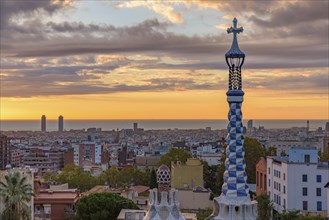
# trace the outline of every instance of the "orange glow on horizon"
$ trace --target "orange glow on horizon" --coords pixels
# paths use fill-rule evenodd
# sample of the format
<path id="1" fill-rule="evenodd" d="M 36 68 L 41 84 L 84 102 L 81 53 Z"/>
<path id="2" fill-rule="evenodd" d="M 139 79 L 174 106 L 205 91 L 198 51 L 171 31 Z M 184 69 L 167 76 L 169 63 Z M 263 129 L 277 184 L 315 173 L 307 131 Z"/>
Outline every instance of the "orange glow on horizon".
<path id="1" fill-rule="evenodd" d="M 59 115 L 63 115 L 65 119 L 75 120 L 82 119 L 191 119 L 227 119 L 228 107 L 225 91 L 202 90 L 198 91 L 149 92 L 119 93 L 99 95 L 74 95 L 42 97 L 22 98 L 1 98 L 0 120 L 26 120 L 39 119 L 44 113 L 50 121 L 52 119 L 57 119 Z M 244 101 L 242 109 L 244 119 L 324 119 L 328 118 L 328 102 L 324 102 L 324 95 L 314 96 L 304 96 L 301 99 L 298 95 L 290 96 L 281 96 L 270 91 L 262 91 L 261 97 L 257 91 L 245 91 Z"/>

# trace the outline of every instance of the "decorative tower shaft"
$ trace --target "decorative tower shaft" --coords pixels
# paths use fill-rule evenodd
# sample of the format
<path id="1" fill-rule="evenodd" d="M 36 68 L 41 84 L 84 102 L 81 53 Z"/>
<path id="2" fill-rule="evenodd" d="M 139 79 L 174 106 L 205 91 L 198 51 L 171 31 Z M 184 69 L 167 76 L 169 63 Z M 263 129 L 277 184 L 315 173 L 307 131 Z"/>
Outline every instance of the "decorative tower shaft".
<path id="1" fill-rule="evenodd" d="M 224 181 L 222 188 L 222 194 L 213 200 L 215 205 L 213 214 L 206 219 L 227 220 L 256 220 L 257 216 L 257 204 L 255 201 L 251 201 L 249 195 L 249 189 L 247 183 L 247 175 L 245 171 L 246 165 L 244 157 L 245 153 L 243 145 L 244 143 L 241 106 L 243 101 L 244 92 L 242 90 L 242 85 L 241 68 L 244 62 L 245 55 L 239 48 L 237 38 L 237 34 L 243 32 L 243 27 L 237 28 L 237 20 L 235 17 L 233 21 L 233 26 L 227 29 L 227 33 L 233 33 L 233 40 L 231 48 L 225 55 L 226 62 L 229 68 L 229 78 L 227 96 L 227 100 L 229 104 L 229 113 L 228 115 L 229 123 L 227 127 L 228 135 L 226 139 L 227 143 L 225 164 Z"/>
<path id="2" fill-rule="evenodd" d="M 237 34 L 243 32 L 243 27 L 237 28 L 237 20 L 235 17 L 233 21 L 234 26 L 227 29 L 227 33 L 233 33 L 233 40 L 231 48 L 225 55 L 226 61 L 229 67 L 229 83 L 227 95 L 227 100 L 230 108 L 228 116 L 229 123 L 227 128 L 228 134 L 226 140 L 227 142 L 225 166 L 226 170 L 224 174 L 224 182 L 222 189 L 223 194 L 229 197 L 244 197 L 248 196 L 249 189 L 246 183 L 247 177 L 245 170 L 246 165 L 244 157 L 245 154 L 243 144 L 244 144 L 243 131 L 241 106 L 242 106 L 244 92 L 242 90 L 241 68 L 244 62 L 245 55 L 239 48 L 237 40 Z"/>

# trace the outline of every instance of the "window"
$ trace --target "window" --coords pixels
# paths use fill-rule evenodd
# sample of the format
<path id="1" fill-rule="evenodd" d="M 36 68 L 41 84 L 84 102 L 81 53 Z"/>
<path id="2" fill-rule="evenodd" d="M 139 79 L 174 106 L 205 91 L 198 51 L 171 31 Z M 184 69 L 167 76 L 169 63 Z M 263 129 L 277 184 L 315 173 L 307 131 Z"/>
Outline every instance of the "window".
<path id="1" fill-rule="evenodd" d="M 303 201 L 303 210 L 306 211 L 308 210 L 308 202 L 307 201 Z"/>
<path id="2" fill-rule="evenodd" d="M 305 155 L 304 156 L 304 162 L 306 163 L 310 163 L 310 156 L 311 155 L 307 154 Z"/>
<path id="3" fill-rule="evenodd" d="M 317 201 L 317 211 L 322 211 L 322 202 L 321 201 Z"/>
<path id="4" fill-rule="evenodd" d="M 268 168 L 268 174 L 270 174 L 270 168 Z"/>
<path id="5" fill-rule="evenodd" d="M 321 175 L 317 175 L 316 177 L 316 181 L 319 183 L 323 182 L 322 181 L 322 177 L 321 179 L 322 176 Z"/>
<path id="6" fill-rule="evenodd" d="M 283 188 L 283 192 L 285 195 L 286 191 L 286 188 L 284 184 Z"/>
<path id="7" fill-rule="evenodd" d="M 283 173 L 283 180 L 285 180 L 285 173 Z"/>
<path id="8" fill-rule="evenodd" d="M 316 196 L 321 196 L 321 188 L 316 188 Z"/>
<path id="9" fill-rule="evenodd" d="M 257 170 L 256 175 L 256 186 L 259 186 L 259 172 Z"/>
<path id="10" fill-rule="evenodd" d="M 308 188 L 304 187 L 302 189 L 302 194 L 303 196 L 307 196 L 307 189 Z"/>
<path id="11" fill-rule="evenodd" d="M 305 174 L 303 174 L 302 179 L 303 182 L 307 182 L 307 175 Z"/>
<path id="12" fill-rule="evenodd" d="M 271 180 L 269 178 L 268 183 L 269 188 L 270 186 Z"/>

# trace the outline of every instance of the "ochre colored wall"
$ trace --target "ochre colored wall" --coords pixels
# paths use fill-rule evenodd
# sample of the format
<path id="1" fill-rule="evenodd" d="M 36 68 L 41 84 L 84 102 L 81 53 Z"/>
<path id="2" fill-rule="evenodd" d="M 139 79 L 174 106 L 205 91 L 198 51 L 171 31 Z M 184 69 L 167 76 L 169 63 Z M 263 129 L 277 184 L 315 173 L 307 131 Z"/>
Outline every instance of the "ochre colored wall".
<path id="1" fill-rule="evenodd" d="M 188 189 L 193 189 L 194 187 L 201 186 L 203 187 L 203 166 L 199 160 L 194 158 L 189 158 L 186 164 L 174 163 L 172 163 L 171 170 L 171 187 L 173 188 L 182 189 L 187 188 L 183 185 L 188 184 Z"/>

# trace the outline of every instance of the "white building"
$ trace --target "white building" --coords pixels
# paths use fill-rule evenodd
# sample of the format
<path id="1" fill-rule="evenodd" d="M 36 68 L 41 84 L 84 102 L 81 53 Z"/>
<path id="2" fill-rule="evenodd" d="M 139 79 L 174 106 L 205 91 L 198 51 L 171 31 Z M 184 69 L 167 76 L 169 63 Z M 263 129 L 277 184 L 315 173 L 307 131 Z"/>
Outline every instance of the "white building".
<path id="1" fill-rule="evenodd" d="M 202 153 L 198 155 L 197 158 L 203 161 L 206 161 L 207 162 L 209 166 L 218 165 L 220 162 L 221 156 L 222 158 L 222 153 Z"/>
<path id="2" fill-rule="evenodd" d="M 301 148 L 305 147 L 309 146 L 307 147 L 313 146 L 311 147 L 316 147 L 317 149 L 322 151 L 323 146 L 323 142 L 320 138 L 319 140 L 309 141 L 290 140 L 280 141 L 271 141 L 269 142 L 269 146 L 274 147 L 277 149 L 277 155 L 280 155 L 282 151 L 283 152 L 287 154 L 290 148 L 293 147 Z"/>
<path id="3" fill-rule="evenodd" d="M 327 207 L 327 194 L 324 186 L 329 180 L 329 173 L 328 164 L 322 164 L 318 162 L 318 152 L 316 147 L 308 148 L 293 147 L 289 149 L 289 156 L 283 157 L 267 157 L 267 174 L 268 193 L 274 204 L 274 209 L 279 212 L 283 211 L 284 209 L 289 210 L 299 210 L 303 212 L 313 212 L 322 213 L 326 211 Z"/>

